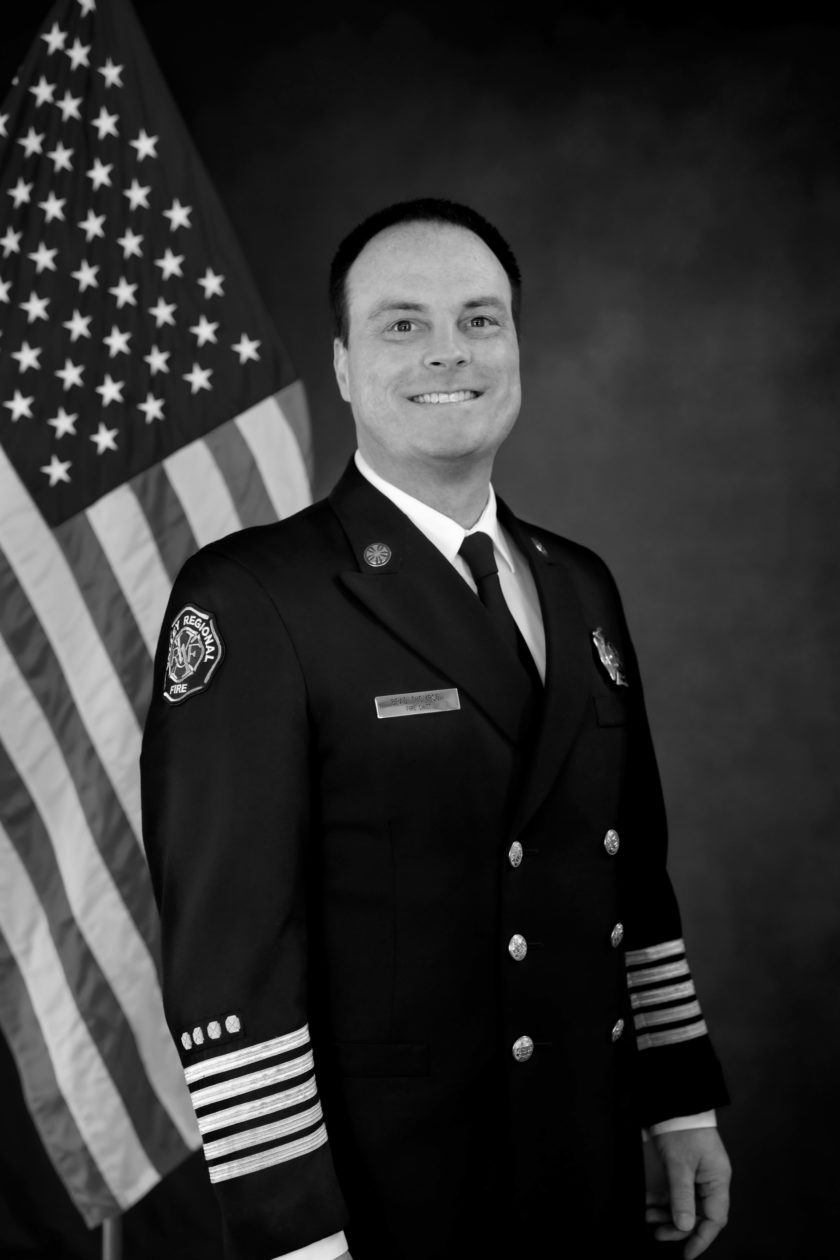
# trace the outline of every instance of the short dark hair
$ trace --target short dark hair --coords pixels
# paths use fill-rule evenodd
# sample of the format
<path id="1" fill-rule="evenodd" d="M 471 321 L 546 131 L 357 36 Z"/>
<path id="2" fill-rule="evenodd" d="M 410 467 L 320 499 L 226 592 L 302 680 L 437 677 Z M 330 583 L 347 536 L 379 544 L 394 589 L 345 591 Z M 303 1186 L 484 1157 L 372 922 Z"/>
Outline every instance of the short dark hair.
<path id="1" fill-rule="evenodd" d="M 512 289 L 512 312 L 514 323 L 518 327 L 521 298 L 521 273 L 513 251 L 501 233 L 478 212 L 462 204 L 439 198 L 420 198 L 392 204 L 372 214 L 354 228 L 340 243 L 331 264 L 329 279 L 329 292 L 334 335 L 345 346 L 349 331 L 347 304 L 346 279 L 351 266 L 370 240 L 384 230 L 401 224 L 417 222 L 443 223 L 465 228 L 480 238 L 496 256 L 507 274 Z"/>

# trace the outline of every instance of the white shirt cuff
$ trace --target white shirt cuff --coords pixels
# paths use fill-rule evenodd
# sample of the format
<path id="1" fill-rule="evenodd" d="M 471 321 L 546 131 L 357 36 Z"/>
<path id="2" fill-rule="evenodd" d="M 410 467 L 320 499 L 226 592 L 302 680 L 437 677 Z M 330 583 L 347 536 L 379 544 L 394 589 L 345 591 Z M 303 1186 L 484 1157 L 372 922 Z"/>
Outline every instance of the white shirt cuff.
<path id="1" fill-rule="evenodd" d="M 646 1141 L 649 1136 L 695 1128 L 717 1127 L 716 1110 L 710 1110 L 704 1112 L 686 1116 L 677 1117 L 653 1124 L 647 1129 L 643 1129 L 643 1136 Z"/>
<path id="2" fill-rule="evenodd" d="M 345 1234 L 341 1231 L 328 1237 L 275 1258 L 275 1260 L 336 1260 L 348 1250 Z"/>

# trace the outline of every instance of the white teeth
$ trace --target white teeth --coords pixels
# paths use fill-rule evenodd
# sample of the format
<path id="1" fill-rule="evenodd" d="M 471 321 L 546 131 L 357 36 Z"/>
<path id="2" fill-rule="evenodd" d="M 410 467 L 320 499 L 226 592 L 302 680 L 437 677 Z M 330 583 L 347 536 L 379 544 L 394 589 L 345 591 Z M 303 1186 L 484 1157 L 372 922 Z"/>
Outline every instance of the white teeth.
<path id="1" fill-rule="evenodd" d="M 438 392 L 423 394 L 413 397 L 412 401 L 417 403 L 430 404 L 453 403 L 468 401 L 479 396 L 475 391 L 465 390 L 456 392 L 450 393 L 438 393 Z"/>

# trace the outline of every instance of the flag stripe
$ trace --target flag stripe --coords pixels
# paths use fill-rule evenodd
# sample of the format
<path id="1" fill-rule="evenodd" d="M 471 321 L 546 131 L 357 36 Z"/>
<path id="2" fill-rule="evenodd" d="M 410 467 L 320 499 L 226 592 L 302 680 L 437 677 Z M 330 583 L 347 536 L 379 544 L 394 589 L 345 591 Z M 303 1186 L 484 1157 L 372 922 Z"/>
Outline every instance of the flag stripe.
<path id="1" fill-rule="evenodd" d="M 223 476 L 203 438 L 189 444 L 164 460 L 163 465 L 178 496 L 198 545 L 202 546 L 240 528 L 241 522 Z"/>
<path id="2" fill-rule="evenodd" d="M 49 725 L 77 794 L 90 832 L 130 914 L 144 942 L 157 963 L 159 948 L 158 919 L 153 903 L 145 858 L 101 762 L 89 740 L 51 647 L 25 596 L 0 551 L 0 586 L 8 619 L 5 644 L 26 684 Z M 6 686 L 12 680 L 4 674 L 0 680 L 0 705 L 12 706 L 12 698 L 6 696 Z M 9 746 L 11 752 L 26 735 L 17 722 L 15 727 L 16 741 Z"/>
<path id="3" fill-rule="evenodd" d="M 268 397 L 236 418 L 236 423 L 252 453 L 278 517 L 282 518 L 306 506 L 311 500 L 306 471 L 296 439 L 276 398 Z"/>
<path id="4" fill-rule="evenodd" d="M 79 1013 L 52 940 L 40 902 L 4 828 L 0 826 L 0 861 L 14 892 L 4 910 L 4 932 L 31 999 L 35 1015 L 45 1035 L 47 1049 L 69 1109 L 105 1181 L 120 1205 L 131 1201 L 152 1187 L 159 1177 L 140 1144 L 120 1096 Z M 113 1124 L 120 1122 L 121 1142 L 113 1143 Z"/>
<path id="5" fill-rule="evenodd" d="M 0 501 L 6 510 L 0 543 L 47 634 L 86 728 L 139 841 L 141 836 L 139 779 L 137 773 L 140 749 L 140 728 L 63 554 L 42 517 L 33 510 L 31 501 L 4 454 L 0 454 Z"/>
<path id="6" fill-rule="evenodd" d="M 154 963 L 128 914 L 88 829 L 61 752 L 6 647 L 0 639 L 0 675 L 4 680 L 0 719 L 0 738 L 10 752 L 21 785 L 16 796 L 19 802 L 23 790 L 31 799 L 29 807 L 47 830 L 72 910 L 92 953 L 115 992 L 136 1037 L 139 1051 L 156 1092 L 186 1140 L 195 1133 L 195 1124 L 172 1064 L 179 1061 L 161 1015 L 162 1004 Z M 26 827 L 25 814 L 18 814 L 22 826 Z"/>
<path id="7" fill-rule="evenodd" d="M 302 380 L 295 380 L 276 393 L 274 397 L 293 433 L 307 474 L 307 482 L 311 481 L 314 471 L 314 462 L 311 431 L 305 392 Z"/>
<path id="8" fill-rule="evenodd" d="M 162 1159 L 159 1174 L 185 1155 L 185 1145 L 151 1087 L 138 1053 L 136 1042 L 120 1004 L 75 920 L 55 854 L 39 812 L 0 744 L 0 821 L 40 903 L 45 927 L 56 946 L 70 994 L 113 1080 L 120 1082 L 122 1100 L 139 1141 L 153 1164 Z"/>
<path id="9" fill-rule="evenodd" d="M 234 420 L 208 433 L 205 441 L 233 495 L 241 522 L 243 527 L 267 524 L 276 520 L 276 512 L 269 497 L 255 460 Z"/>
<path id="10" fill-rule="evenodd" d="M 155 465 L 139 475 L 130 482 L 154 537 L 163 564 L 172 583 L 189 556 L 197 549 L 196 541 L 174 488 L 160 465 Z"/>
<path id="11" fill-rule="evenodd" d="M 96 1162 L 86 1144 L 62 1091 L 31 999 L 17 962 L 4 936 L 0 932 L 0 1022 L 19 1069 L 25 1100 L 48 1153 L 89 1227 L 93 1228 L 104 1218 L 119 1214 L 120 1206 L 101 1175 Z M 0 902 L 4 891 L 16 895 L 10 884 L 8 870 L 6 884 L 0 886 Z"/>
<path id="12" fill-rule="evenodd" d="M 102 498 L 85 513 L 129 605 L 151 661 L 154 656 L 158 636 L 170 589 L 170 582 L 146 519 L 132 490 L 128 485 L 123 485 Z"/>
<path id="13" fill-rule="evenodd" d="M 80 514 L 56 527 L 54 535 L 75 578 L 82 599 L 125 697 L 130 705 L 138 729 L 142 728 L 150 697 L 151 660 L 124 594 L 85 513 Z"/>

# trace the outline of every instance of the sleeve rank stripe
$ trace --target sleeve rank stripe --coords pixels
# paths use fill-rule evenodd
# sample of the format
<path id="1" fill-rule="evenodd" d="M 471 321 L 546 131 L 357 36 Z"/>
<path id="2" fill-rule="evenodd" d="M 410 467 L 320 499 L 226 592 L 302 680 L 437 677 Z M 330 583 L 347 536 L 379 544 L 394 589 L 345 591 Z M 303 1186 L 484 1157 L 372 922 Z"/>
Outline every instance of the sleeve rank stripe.
<path id="1" fill-rule="evenodd" d="M 231 1154 L 236 1151 L 274 1141 L 308 1128 L 324 1118 L 319 1101 L 311 1108 L 282 1120 L 248 1129 L 205 1144 L 204 1151 L 207 1161 Z"/>
<path id="2" fill-rule="evenodd" d="M 694 1001 L 670 1007 L 660 1010 L 636 1013 L 634 1017 L 635 1026 L 637 1030 L 650 1026 L 673 1023 L 692 1017 L 701 1017 L 701 1011 L 699 1001 Z"/>
<path id="3" fill-rule="evenodd" d="M 304 1055 L 277 1065 L 191 1091 L 192 1102 L 195 1108 L 212 1103 L 224 1101 L 304 1074 L 314 1068 L 313 1052 L 309 1050 Z"/>
<path id="4" fill-rule="evenodd" d="M 656 982 L 674 979 L 680 976 L 686 976 L 690 974 L 687 962 L 683 959 L 677 962 L 662 964 L 635 972 L 627 972 L 627 983 L 630 988 L 638 987 Z"/>
<path id="5" fill-rule="evenodd" d="M 664 958 L 684 953 L 685 949 L 683 938 L 679 938 L 652 946 L 629 951 L 625 951 L 625 959 L 628 966 L 632 966 L 656 962 Z"/>
<path id="6" fill-rule="evenodd" d="M 185 1077 L 189 1085 L 206 1077 L 238 1068 L 302 1047 L 309 1042 L 308 1024 L 303 1027 L 288 1034 L 233 1051 L 208 1058 L 185 1069 Z"/>
<path id="7" fill-rule="evenodd" d="M 328 1142 L 325 1126 L 321 1124 L 313 1133 L 297 1140 L 238 1159 L 219 1164 L 210 1165 L 208 1169 L 210 1180 L 214 1184 L 244 1175 L 303 1156 Z"/>
<path id="8" fill-rule="evenodd" d="M 707 1035 L 707 1027 L 703 1019 L 681 1028 L 641 1033 L 637 1035 L 637 1046 L 641 1050 L 675 1044 L 698 1038 Z"/>
<path id="9" fill-rule="evenodd" d="M 279 1110 L 284 1110 L 313 1098 L 318 1094 L 316 1081 L 313 1076 L 302 1085 L 277 1093 L 263 1096 L 257 1099 L 203 1115 L 198 1118 L 198 1126 L 202 1136 L 228 1126 L 252 1120 Z"/>
<path id="10" fill-rule="evenodd" d="M 682 983 L 631 993 L 631 1003 L 634 1009 L 645 1006 L 656 1005 L 681 999 L 695 997 L 694 981 L 690 979 Z"/>

